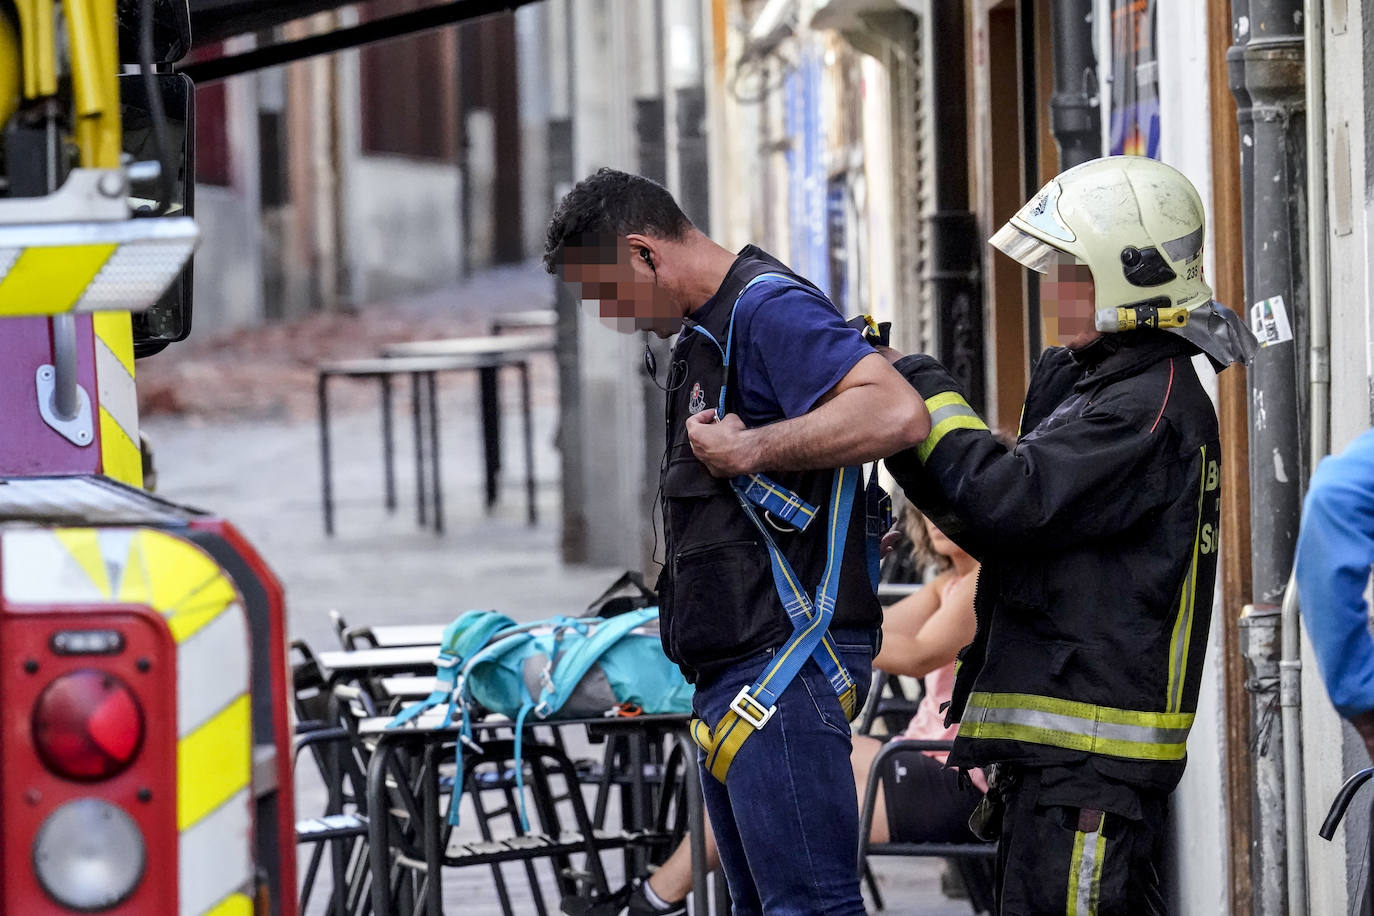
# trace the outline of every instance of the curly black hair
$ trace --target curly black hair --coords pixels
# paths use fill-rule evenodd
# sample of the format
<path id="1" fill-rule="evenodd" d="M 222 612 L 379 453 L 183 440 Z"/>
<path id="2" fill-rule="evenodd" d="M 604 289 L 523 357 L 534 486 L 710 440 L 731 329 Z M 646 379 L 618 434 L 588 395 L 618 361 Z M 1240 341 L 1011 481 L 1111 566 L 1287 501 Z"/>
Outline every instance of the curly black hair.
<path id="1" fill-rule="evenodd" d="M 679 240 L 693 226 L 669 192 L 661 185 L 647 178 L 608 168 L 603 168 L 576 184 L 564 197 L 553 213 L 547 231 L 543 265 L 549 273 L 556 274 L 563 262 L 566 248 L 604 248 L 612 246 L 615 238 L 637 233 L 673 240 Z"/>

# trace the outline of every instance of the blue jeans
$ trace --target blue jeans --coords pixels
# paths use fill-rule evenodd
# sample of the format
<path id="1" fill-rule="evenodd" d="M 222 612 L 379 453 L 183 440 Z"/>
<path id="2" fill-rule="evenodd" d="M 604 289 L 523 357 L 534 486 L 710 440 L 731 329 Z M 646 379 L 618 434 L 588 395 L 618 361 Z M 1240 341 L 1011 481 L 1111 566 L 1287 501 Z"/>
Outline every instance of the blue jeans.
<path id="1" fill-rule="evenodd" d="M 850 756 L 852 735 L 836 694 L 813 659 L 809 661 L 781 696 L 773 719 L 747 739 L 732 762 L 725 786 L 701 767 L 704 796 L 736 916 L 813 914 L 865 914 L 858 873 L 858 814 Z M 737 663 L 696 688 L 694 713 L 712 728 L 722 718 L 741 687 L 756 680 L 774 653 L 770 650 Z M 858 704 L 861 708 L 869 690 L 876 633 L 864 630 L 831 630 L 841 659 L 859 687 Z"/>

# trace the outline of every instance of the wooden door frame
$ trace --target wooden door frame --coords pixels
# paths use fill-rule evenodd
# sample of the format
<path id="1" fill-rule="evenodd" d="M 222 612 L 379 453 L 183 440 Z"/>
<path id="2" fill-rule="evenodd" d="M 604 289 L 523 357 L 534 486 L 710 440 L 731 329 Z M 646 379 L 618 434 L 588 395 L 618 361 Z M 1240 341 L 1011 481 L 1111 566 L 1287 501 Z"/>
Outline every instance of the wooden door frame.
<path id="1" fill-rule="evenodd" d="M 981 239 L 985 240 L 1025 203 L 1025 171 L 1024 164 L 1018 0 L 967 0 L 969 56 L 971 69 L 970 144 L 972 199 Z M 990 249 L 985 252 L 984 293 L 985 362 L 987 369 L 987 420 L 993 428 L 1014 435 L 1028 379 L 1025 269 Z"/>

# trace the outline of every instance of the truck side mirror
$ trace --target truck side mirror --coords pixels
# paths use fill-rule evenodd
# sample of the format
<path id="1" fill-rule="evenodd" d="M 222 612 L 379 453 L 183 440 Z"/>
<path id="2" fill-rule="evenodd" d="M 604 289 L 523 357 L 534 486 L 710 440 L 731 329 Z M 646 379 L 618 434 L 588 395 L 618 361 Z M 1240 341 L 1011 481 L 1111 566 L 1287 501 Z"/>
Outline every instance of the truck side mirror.
<path id="1" fill-rule="evenodd" d="M 173 64 L 185 57 L 191 49 L 191 33 L 189 9 L 189 0 L 154 0 L 153 7 L 154 13 L 153 40 L 154 64 Z M 119 56 L 121 64 L 134 65 L 140 63 L 139 48 L 139 33 L 141 4 L 140 0 L 118 0 L 117 9 Z"/>
<path id="2" fill-rule="evenodd" d="M 164 217 L 194 215 L 194 86 L 190 78 L 180 73 L 157 73 L 157 89 L 166 116 L 164 130 L 166 152 L 172 172 L 171 195 Z M 190 333 L 192 320 L 192 261 L 188 261 L 180 276 L 151 308 L 133 315 L 134 356 L 142 358 L 159 352 L 172 342 L 182 340 Z M 158 163 L 146 85 L 142 73 L 120 76 L 121 111 L 123 130 L 123 150 L 132 163 Z M 155 207 L 158 182 L 156 178 L 142 178 L 135 173 L 131 178 L 130 206 L 136 218 Z"/>

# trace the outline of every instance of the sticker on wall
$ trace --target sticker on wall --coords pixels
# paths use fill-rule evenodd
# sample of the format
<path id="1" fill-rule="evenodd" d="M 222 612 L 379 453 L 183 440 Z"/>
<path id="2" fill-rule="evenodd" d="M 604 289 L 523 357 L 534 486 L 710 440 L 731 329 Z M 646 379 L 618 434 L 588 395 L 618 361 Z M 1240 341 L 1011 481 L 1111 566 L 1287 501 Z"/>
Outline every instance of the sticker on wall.
<path id="1" fill-rule="evenodd" d="M 1251 328 L 1262 347 L 1272 346 L 1293 340 L 1293 333 L 1282 295 L 1260 301 L 1250 308 L 1250 320 Z"/>

